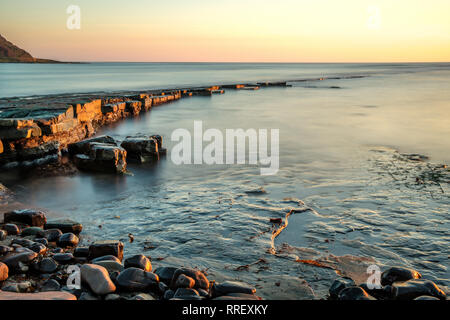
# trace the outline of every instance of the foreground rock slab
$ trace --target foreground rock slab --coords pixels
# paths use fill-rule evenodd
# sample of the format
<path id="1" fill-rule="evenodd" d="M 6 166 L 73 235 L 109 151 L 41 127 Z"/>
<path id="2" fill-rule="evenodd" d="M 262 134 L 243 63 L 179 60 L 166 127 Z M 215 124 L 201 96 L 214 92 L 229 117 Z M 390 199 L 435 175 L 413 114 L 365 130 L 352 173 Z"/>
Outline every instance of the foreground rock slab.
<path id="1" fill-rule="evenodd" d="M 7 292 L 0 290 L 0 300 L 77 300 L 76 296 L 70 293 L 62 291 L 53 291 L 34 293 L 21 293 Z"/>

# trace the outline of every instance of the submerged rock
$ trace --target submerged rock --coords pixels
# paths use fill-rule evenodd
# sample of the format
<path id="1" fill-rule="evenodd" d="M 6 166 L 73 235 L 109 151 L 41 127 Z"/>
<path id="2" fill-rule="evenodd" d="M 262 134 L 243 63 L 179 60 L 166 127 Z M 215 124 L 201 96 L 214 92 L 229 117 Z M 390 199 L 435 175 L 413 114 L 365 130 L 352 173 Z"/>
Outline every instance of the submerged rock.
<path id="1" fill-rule="evenodd" d="M 418 297 L 423 296 L 432 296 L 442 300 L 446 300 L 446 295 L 444 291 L 437 286 L 434 282 L 427 280 L 412 280 L 410 281 L 394 283 L 393 285 L 394 291 L 394 299 L 399 300 L 412 300 Z"/>
<path id="2" fill-rule="evenodd" d="M 405 281 L 416 279 L 420 279 L 422 276 L 420 273 L 414 270 L 406 268 L 400 267 L 392 267 L 384 271 L 381 275 L 381 285 L 383 286 L 388 285 L 392 285 L 394 282 Z"/>
<path id="3" fill-rule="evenodd" d="M 31 226 L 42 227 L 44 226 L 47 220 L 44 212 L 31 209 L 26 209 L 22 210 L 15 210 L 4 214 L 4 223 L 18 222 L 24 224 Z"/>
<path id="4" fill-rule="evenodd" d="M 110 278 L 107 270 L 103 267 L 98 265 L 89 264 L 85 264 L 81 266 L 81 280 L 89 285 L 90 289 L 97 295 L 105 295 L 114 292 L 116 289 L 116 287 Z"/>

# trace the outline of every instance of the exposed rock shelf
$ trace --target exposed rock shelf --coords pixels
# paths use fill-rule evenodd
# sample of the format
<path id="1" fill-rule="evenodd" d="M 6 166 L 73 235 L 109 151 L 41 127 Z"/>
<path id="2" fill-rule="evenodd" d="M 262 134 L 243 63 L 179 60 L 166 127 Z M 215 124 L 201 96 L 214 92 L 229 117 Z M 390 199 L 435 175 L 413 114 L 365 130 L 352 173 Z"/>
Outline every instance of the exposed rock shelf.
<path id="1" fill-rule="evenodd" d="M 226 93 L 223 88 L 234 89 L 249 89 L 253 90 L 262 86 L 287 86 L 287 82 L 275 82 L 277 83 L 240 84 L 229 85 L 178 89 L 157 90 L 142 92 L 110 93 L 67 95 L 63 95 L 0 99 L 0 167 L 9 168 L 17 166 L 33 166 L 56 160 L 61 153 L 66 151 L 70 145 L 92 137 L 100 127 L 118 121 L 123 118 L 135 116 L 156 106 L 178 100 L 184 97 L 199 96 L 209 96 Z M 143 162 L 152 152 L 142 153 L 145 148 L 151 148 L 151 141 L 154 137 L 145 140 L 141 137 L 130 137 L 134 143 L 129 140 L 120 147 L 95 146 L 91 144 L 90 155 L 76 156 L 75 162 L 85 168 L 91 167 L 94 153 L 116 154 L 115 159 L 125 156 L 120 154 L 125 149 L 131 154 L 132 159 Z M 142 149 L 138 153 L 136 147 Z M 163 148 L 159 142 L 159 149 Z M 158 150 L 153 154 L 159 154 Z"/>

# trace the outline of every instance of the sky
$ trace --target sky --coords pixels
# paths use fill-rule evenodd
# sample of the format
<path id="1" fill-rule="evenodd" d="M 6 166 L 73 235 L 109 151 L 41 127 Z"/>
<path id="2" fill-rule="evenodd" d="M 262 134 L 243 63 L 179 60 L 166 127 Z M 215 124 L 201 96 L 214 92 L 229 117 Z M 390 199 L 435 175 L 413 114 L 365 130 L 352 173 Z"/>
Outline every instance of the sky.
<path id="1" fill-rule="evenodd" d="M 70 61 L 201 62 L 415 62 L 450 61 L 450 0 L 443 0 L 245 0 L 208 1 L 204 0 L 94 0 L 41 0 L 37 1 L 21 0 L 0 0 L 0 34 L 36 57 Z M 80 9 L 80 29 L 68 29 L 67 21 L 74 22 L 73 11 L 67 14 L 67 10 L 73 4 Z"/>

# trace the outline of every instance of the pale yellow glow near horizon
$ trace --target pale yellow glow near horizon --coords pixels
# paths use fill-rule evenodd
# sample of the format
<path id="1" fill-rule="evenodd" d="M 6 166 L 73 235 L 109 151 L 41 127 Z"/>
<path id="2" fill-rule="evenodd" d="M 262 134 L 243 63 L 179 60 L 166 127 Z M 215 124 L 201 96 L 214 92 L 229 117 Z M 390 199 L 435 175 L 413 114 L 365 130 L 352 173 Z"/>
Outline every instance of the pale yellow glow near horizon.
<path id="1" fill-rule="evenodd" d="M 277 1 L 231 0 L 221 2 L 198 0 L 167 0 L 162 3 L 158 1 L 130 0 L 126 2 L 100 0 L 54 1 L 46 0 L 29 3 L 23 0 L 5 1 L 0 6 L 0 34 L 37 57 L 74 61 L 181 61 L 266 62 L 345 62 L 450 61 L 450 1 L 446 0 L 395 0 L 341 0 L 281 0 Z M 66 8 L 73 3 L 79 5 L 81 10 L 81 30 L 67 30 L 66 25 L 67 15 Z M 378 10 L 380 16 L 374 17 L 370 7 Z"/>

